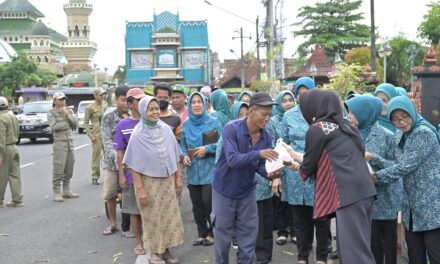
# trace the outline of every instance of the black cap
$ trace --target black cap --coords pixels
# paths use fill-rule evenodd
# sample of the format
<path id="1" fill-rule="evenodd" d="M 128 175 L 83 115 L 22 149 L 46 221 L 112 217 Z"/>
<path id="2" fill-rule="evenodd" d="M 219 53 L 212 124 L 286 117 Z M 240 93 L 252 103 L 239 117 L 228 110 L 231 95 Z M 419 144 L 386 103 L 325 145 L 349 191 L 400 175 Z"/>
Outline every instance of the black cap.
<path id="1" fill-rule="evenodd" d="M 272 100 L 272 99 L 269 94 L 265 93 L 254 93 L 251 98 L 250 101 L 249 105 L 250 107 L 255 105 L 260 106 L 269 106 L 277 104 Z"/>

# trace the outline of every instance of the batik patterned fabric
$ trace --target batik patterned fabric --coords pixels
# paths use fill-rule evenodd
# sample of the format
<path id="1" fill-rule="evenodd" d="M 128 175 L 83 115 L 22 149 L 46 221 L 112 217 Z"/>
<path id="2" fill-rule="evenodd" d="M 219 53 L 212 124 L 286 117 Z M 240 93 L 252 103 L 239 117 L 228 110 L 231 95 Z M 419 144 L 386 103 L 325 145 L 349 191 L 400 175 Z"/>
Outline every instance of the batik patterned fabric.
<path id="1" fill-rule="evenodd" d="M 292 205 L 301 205 L 314 206 L 314 184 L 309 179 L 303 182 L 298 172 L 289 169 L 285 169 L 285 174 L 282 178 L 282 192 L 281 197 L 282 201 L 286 201 Z M 309 126 L 302 116 L 299 106 L 298 105 L 284 114 L 281 124 L 281 137 L 285 143 L 291 146 L 296 152 L 304 153 L 305 143 L 305 136 Z"/>
<path id="2" fill-rule="evenodd" d="M 373 203 L 372 214 L 372 218 L 375 220 L 387 220 L 396 219 L 397 213 L 401 208 L 401 203 L 403 192 L 402 180 L 400 179 L 391 183 L 380 183 L 376 185 L 377 197 Z M 395 138 L 393 133 L 387 129 L 381 126 L 376 122 L 372 127 L 369 134 L 364 142 L 365 144 L 366 151 L 373 153 L 388 160 L 392 159 L 393 146 L 395 143 Z M 384 168 L 377 164 L 371 163 L 373 169 L 375 172 Z"/>
<path id="3" fill-rule="evenodd" d="M 171 248 L 183 244 L 183 225 L 178 202 L 175 190 L 174 175 L 163 178 L 156 178 L 142 175 L 142 179 L 144 187 L 148 195 L 148 205 L 140 207 L 143 229 L 143 234 L 144 244 L 150 247 L 151 252 L 162 254 L 169 248 Z"/>
<path id="4" fill-rule="evenodd" d="M 431 129 L 426 126 L 420 126 L 415 128 L 412 132 L 408 134 L 403 147 L 394 144 L 393 159 L 387 160 L 374 154 L 372 161 L 383 165 L 385 169 L 378 171 L 377 175 L 380 181 L 386 183 L 394 182 L 403 177 L 403 199 L 402 210 L 403 222 L 406 229 L 409 231 L 410 215 L 412 215 L 412 232 L 425 231 L 440 228 L 440 162 L 440 147 L 437 139 L 437 135 Z M 401 140 L 402 134 L 400 131 L 395 135 Z"/>

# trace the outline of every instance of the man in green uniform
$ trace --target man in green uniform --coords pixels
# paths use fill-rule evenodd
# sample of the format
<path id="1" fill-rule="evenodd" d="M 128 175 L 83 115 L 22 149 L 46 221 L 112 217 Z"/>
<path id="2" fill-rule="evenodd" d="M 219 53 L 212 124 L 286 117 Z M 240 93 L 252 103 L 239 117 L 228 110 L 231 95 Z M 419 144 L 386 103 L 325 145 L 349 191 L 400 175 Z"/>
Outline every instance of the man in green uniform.
<path id="1" fill-rule="evenodd" d="M 77 198 L 80 196 L 70 191 L 70 180 L 73 174 L 73 169 L 75 160 L 74 155 L 74 149 L 72 129 L 77 128 L 78 120 L 74 113 L 71 109 L 66 109 L 65 102 L 66 97 L 64 93 L 60 92 L 55 92 L 53 96 L 53 102 L 54 108 L 48 111 L 48 119 L 49 125 L 53 134 L 54 141 L 53 146 L 53 183 L 54 201 L 59 202 L 63 202 L 65 198 Z M 63 186 L 63 190 L 61 194 L 61 184 Z"/>
<path id="2" fill-rule="evenodd" d="M 103 99 L 106 93 L 102 88 L 97 88 L 94 92 L 95 102 L 86 107 L 84 118 L 84 128 L 86 132 L 92 143 L 92 150 L 93 148 L 92 157 L 92 184 L 99 185 L 98 180 L 100 176 L 100 170 L 101 154 L 103 150 L 103 143 L 101 133 L 101 120 L 104 112 L 108 105 Z M 89 123 L 89 119 L 92 124 L 92 128 L 90 128 Z"/>
<path id="3" fill-rule="evenodd" d="M 12 198 L 11 202 L 6 203 L 6 206 L 11 207 L 20 207 L 24 206 L 21 184 L 20 169 L 19 152 L 16 145 L 19 135 L 19 124 L 17 118 L 13 114 L 8 111 L 8 100 L 4 97 L 0 97 L 0 208 L 4 207 L 4 202 L 3 202 L 6 189 L 8 182 L 9 182 Z"/>

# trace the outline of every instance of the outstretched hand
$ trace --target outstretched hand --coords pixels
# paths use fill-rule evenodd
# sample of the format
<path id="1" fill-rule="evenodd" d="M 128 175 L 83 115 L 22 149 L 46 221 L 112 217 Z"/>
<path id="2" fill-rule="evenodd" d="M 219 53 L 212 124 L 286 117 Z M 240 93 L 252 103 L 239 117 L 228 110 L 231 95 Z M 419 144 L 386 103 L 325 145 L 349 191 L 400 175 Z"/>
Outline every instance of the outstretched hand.
<path id="1" fill-rule="evenodd" d="M 271 149 L 265 149 L 260 151 L 260 156 L 261 158 L 266 160 L 273 161 L 277 160 L 279 155 L 275 150 Z"/>

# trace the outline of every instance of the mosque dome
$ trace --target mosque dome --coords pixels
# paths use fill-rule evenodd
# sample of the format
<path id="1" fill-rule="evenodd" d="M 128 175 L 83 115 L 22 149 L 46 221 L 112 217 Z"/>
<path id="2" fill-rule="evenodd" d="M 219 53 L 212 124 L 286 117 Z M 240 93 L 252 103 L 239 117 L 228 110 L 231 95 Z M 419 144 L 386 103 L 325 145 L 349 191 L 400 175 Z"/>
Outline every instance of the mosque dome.
<path id="1" fill-rule="evenodd" d="M 48 36 L 49 34 L 49 30 L 45 24 L 42 22 L 40 21 L 34 25 L 32 29 L 32 35 L 35 36 Z"/>

